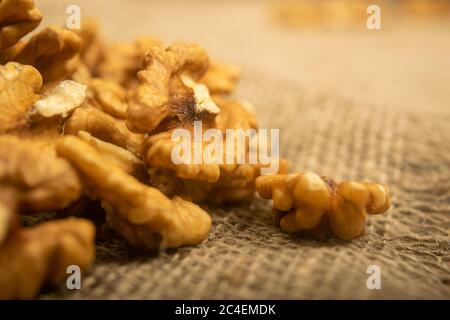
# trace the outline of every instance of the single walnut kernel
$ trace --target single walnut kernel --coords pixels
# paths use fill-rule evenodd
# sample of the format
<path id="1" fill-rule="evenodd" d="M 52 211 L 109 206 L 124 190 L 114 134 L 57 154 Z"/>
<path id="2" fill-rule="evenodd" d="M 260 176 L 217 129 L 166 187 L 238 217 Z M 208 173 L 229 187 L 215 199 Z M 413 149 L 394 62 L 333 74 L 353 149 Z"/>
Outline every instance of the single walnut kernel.
<path id="1" fill-rule="evenodd" d="M 366 214 L 378 214 L 386 212 L 390 205 L 390 195 L 387 187 L 374 183 L 346 181 L 337 184 L 332 180 L 324 178 L 312 173 L 296 173 L 287 175 L 285 174 L 262 176 L 256 180 L 256 189 L 262 198 L 273 199 L 273 205 L 276 210 L 275 217 L 283 230 L 292 233 L 302 231 L 307 231 L 315 235 L 322 236 L 333 233 L 341 239 L 348 240 L 361 236 L 364 232 Z"/>
<path id="2" fill-rule="evenodd" d="M 96 150 L 88 144 L 75 137 L 66 136 L 57 145 L 58 154 L 67 159 L 83 174 L 95 190 L 107 212 L 107 220 L 113 228 L 133 245 L 145 248 L 153 248 L 164 247 L 169 248 L 197 244 L 206 239 L 211 227 L 211 217 L 198 206 L 177 196 L 171 200 L 157 189 L 144 185 L 134 178 L 106 159 Z"/>
<path id="3" fill-rule="evenodd" d="M 139 85 L 135 90 L 130 91 L 127 98 L 128 104 L 126 119 L 127 125 L 132 131 L 144 133 L 151 132 L 163 121 L 173 118 L 180 121 L 191 121 L 207 113 L 217 114 L 218 110 L 214 103 L 209 98 L 209 94 L 205 86 L 195 90 L 195 83 L 204 75 L 208 68 L 209 60 L 205 51 L 200 46 L 176 43 L 166 49 L 155 47 L 151 48 L 145 56 L 144 63 L 144 69 L 138 73 Z"/>
<path id="4" fill-rule="evenodd" d="M 32 67 L 19 64 L 20 63 L 11 62 L 3 66 L 0 64 L 0 134 L 17 129 L 25 125 L 27 121 L 26 111 L 41 97 L 37 94 L 42 85 L 42 78 L 38 71 Z"/>
<path id="5" fill-rule="evenodd" d="M 67 79 L 78 68 L 79 62 L 79 57 L 77 54 L 80 52 L 82 44 L 81 38 L 74 32 L 56 27 L 47 27 L 32 37 L 27 41 L 17 43 L 6 58 L 9 61 L 15 61 L 27 65 L 33 65 L 41 74 L 44 82 L 59 81 Z"/>
<path id="6" fill-rule="evenodd" d="M 4 49 L 10 47 L 16 43 L 25 35 L 36 28 L 42 20 L 42 15 L 40 11 L 36 9 L 33 0 L 2 0 L 0 3 L 0 52 Z"/>
<path id="7" fill-rule="evenodd" d="M 90 265 L 94 258 L 95 249 L 94 245 L 95 229 L 93 224 L 88 220 L 73 218 L 63 220 L 46 222 L 34 227 L 21 229 L 10 237 L 0 245 L 0 299 L 30 299 L 35 297 L 41 288 L 48 285 L 55 286 L 64 280 L 67 275 L 67 266 L 76 265 L 83 271 Z"/>
<path id="8" fill-rule="evenodd" d="M 21 213 L 25 213 L 29 214 L 59 210 L 66 207 L 80 196 L 81 190 L 81 186 L 78 176 L 67 161 L 57 157 L 49 152 L 44 152 L 47 147 L 45 144 L 38 141 L 33 141 L 23 140 L 15 136 L 0 135 L 0 202 L 4 203 L 7 207 L 13 208 Z"/>

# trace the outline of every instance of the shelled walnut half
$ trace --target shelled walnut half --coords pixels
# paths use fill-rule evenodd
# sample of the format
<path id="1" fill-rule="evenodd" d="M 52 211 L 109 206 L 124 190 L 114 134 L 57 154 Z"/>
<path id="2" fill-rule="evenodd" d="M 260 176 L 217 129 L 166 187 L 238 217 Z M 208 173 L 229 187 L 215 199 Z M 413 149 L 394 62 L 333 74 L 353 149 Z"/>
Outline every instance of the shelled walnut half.
<path id="1" fill-rule="evenodd" d="M 261 176 L 256 181 L 256 189 L 263 199 L 273 199 L 274 213 L 274 219 L 280 225 L 282 229 L 290 233 L 305 232 L 320 237 L 328 236 L 333 234 L 342 239 L 349 240 L 360 236 L 364 233 L 366 214 L 382 214 L 390 208 L 390 194 L 388 188 L 379 184 L 364 182 L 345 181 L 338 184 L 330 179 L 321 177 L 312 173 L 297 173 L 292 174 Z"/>
<path id="2" fill-rule="evenodd" d="M 32 65 L 40 72 L 45 83 L 49 82 L 66 80 L 78 68 L 79 62 L 79 54 L 82 44 L 81 38 L 75 33 L 71 31 L 56 27 L 47 27 L 32 37 L 28 40 L 22 40 L 4 54 L 0 62 L 3 63 L 10 61 L 14 61 L 26 65 Z"/>
<path id="3" fill-rule="evenodd" d="M 148 133 L 154 130 L 163 122 L 172 120 L 182 122 L 200 119 L 205 116 L 218 114 L 219 110 L 210 97 L 206 86 L 197 82 L 205 74 L 209 65 L 209 59 L 205 51 L 200 46 L 180 43 L 174 43 L 166 49 L 155 46 L 148 51 L 144 59 L 144 69 L 137 74 L 140 83 L 136 89 L 129 91 L 127 99 L 128 105 L 126 117 L 127 125 L 133 132 Z"/>
<path id="4" fill-rule="evenodd" d="M 30 0 L 2 0 L 0 3 L 0 54 L 2 50 L 11 46 L 18 42 L 22 37 L 37 27 L 42 19 L 42 15 L 40 11 L 35 8 L 34 1 Z"/>
<path id="5" fill-rule="evenodd" d="M 0 202 L 9 208 L 13 208 L 19 212 L 29 214 L 55 211 L 63 209 L 79 198 L 81 191 L 81 184 L 77 174 L 67 161 L 57 157 L 54 153 L 48 152 L 43 152 L 47 147 L 44 142 L 24 140 L 18 137 L 9 135 L 0 135 Z"/>
<path id="6" fill-rule="evenodd" d="M 75 137 L 68 136 L 59 141 L 57 148 L 58 154 L 71 162 L 87 180 L 101 201 L 103 206 L 107 213 L 107 222 L 131 244 L 138 247 L 150 249 L 159 248 L 172 248 L 187 245 L 198 244 L 206 238 L 211 228 L 211 218 L 205 211 L 191 202 L 177 196 L 170 199 L 157 189 L 143 184 L 103 156 L 89 144 Z"/>
<path id="7" fill-rule="evenodd" d="M 0 66 L 0 133 L 4 133 L 16 130 L 24 126 L 27 122 L 27 110 L 41 97 L 38 93 L 42 85 L 42 78 L 38 71 L 33 67 L 12 62 Z"/>
<path id="8" fill-rule="evenodd" d="M 30 299 L 35 297 L 44 286 L 55 286 L 62 282 L 67 275 L 67 268 L 71 265 L 77 265 L 81 270 L 85 270 L 94 259 L 95 249 L 94 245 L 95 229 L 93 224 L 87 220 L 75 218 L 46 222 L 33 227 L 18 229 L 2 242 L 0 242 L 0 299 Z"/>

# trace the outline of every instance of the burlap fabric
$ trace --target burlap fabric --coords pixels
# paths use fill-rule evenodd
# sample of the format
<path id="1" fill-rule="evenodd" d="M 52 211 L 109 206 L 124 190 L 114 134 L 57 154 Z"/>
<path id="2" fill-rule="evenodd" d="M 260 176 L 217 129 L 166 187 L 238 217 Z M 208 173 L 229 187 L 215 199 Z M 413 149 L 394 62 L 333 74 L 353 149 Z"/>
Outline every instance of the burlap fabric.
<path id="1" fill-rule="evenodd" d="M 257 199 L 249 205 L 209 208 L 215 224 L 209 238 L 201 245 L 163 252 L 141 253 L 129 248 L 120 240 L 98 241 L 96 262 L 83 279 L 82 290 L 70 292 L 63 288 L 43 294 L 41 298 L 111 299 L 281 299 L 450 298 L 450 252 L 449 248 L 450 212 L 450 118 L 448 86 L 450 78 L 448 32 L 439 27 L 431 30 L 420 29 L 414 36 L 408 31 L 370 35 L 366 32 L 338 34 L 302 34 L 281 29 L 267 20 L 265 5 L 258 2 L 174 2 L 119 1 L 113 6 L 104 1 L 89 5 L 89 1 L 80 1 L 83 10 L 102 19 L 107 36 L 130 40 L 136 34 L 153 33 L 169 40 L 178 38 L 200 42 L 220 58 L 237 62 L 244 67 L 243 79 L 236 95 L 253 102 L 263 127 L 281 128 L 281 151 L 291 162 L 294 170 L 313 171 L 340 179 L 371 180 L 389 185 L 393 196 L 393 206 L 387 215 L 369 219 L 366 236 L 350 242 L 335 240 L 320 241 L 291 237 L 272 224 L 268 202 Z M 52 20 L 61 22 L 66 3 L 37 0 Z M 371 264 L 381 267 L 382 290 L 369 290 L 366 285 L 367 269 Z"/>

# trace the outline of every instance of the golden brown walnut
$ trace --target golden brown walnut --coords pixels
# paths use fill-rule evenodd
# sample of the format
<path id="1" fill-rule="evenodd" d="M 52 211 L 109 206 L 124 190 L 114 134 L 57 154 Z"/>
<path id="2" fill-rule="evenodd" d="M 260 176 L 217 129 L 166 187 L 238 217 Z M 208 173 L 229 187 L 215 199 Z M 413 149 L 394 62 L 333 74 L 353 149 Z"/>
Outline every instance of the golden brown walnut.
<path id="1" fill-rule="evenodd" d="M 61 133 L 61 129 L 60 124 L 67 115 L 81 104 L 84 99 L 85 93 L 84 94 L 85 87 L 73 81 L 64 81 L 58 84 L 51 90 L 45 92 L 42 96 L 36 93 L 40 90 L 42 83 L 42 79 L 38 71 L 31 66 L 27 66 L 13 62 L 0 67 L 0 134 L 6 133 L 15 135 L 28 141 L 39 141 L 42 153 L 54 154 L 53 142 Z"/>
<path id="2" fill-rule="evenodd" d="M 96 70 L 98 65 L 103 58 L 105 46 L 101 39 L 99 35 L 99 26 L 96 20 L 91 18 L 81 20 L 81 28 L 78 30 L 73 30 L 78 34 L 82 40 L 82 46 L 80 54 L 81 60 L 91 74 L 96 74 Z"/>
<path id="3" fill-rule="evenodd" d="M 127 107 L 126 98 L 126 93 L 124 89 L 119 85 L 114 82 L 104 79 L 96 78 L 91 80 L 89 84 L 88 95 L 88 100 L 90 105 L 97 108 L 110 115 L 120 119 L 125 119 L 126 111 Z"/>
<path id="4" fill-rule="evenodd" d="M 207 115 L 216 114 L 219 110 L 210 97 L 206 86 L 195 83 L 208 71 L 209 59 L 205 51 L 200 46 L 179 43 L 175 43 L 166 49 L 159 47 L 152 47 L 144 57 L 144 69 L 137 74 L 140 83 L 136 89 L 130 91 L 127 97 L 128 105 L 126 117 L 127 125 L 132 131 L 145 133 L 150 132 L 156 128 L 164 121 L 172 119 L 183 122 L 189 122 Z"/>
<path id="5" fill-rule="evenodd" d="M 77 135 L 79 131 L 84 131 L 88 132 L 95 137 L 106 142 L 114 144 L 130 151 L 138 155 L 141 154 L 141 151 L 144 139 L 144 135 L 134 133 L 129 131 L 124 121 L 113 117 L 95 108 L 85 105 L 80 108 L 76 109 L 71 116 L 66 122 L 64 126 L 64 133 L 66 134 Z"/>
<path id="6" fill-rule="evenodd" d="M 364 232 L 366 215 L 384 213 L 390 206 L 390 194 L 388 188 L 379 184 L 364 182 L 345 181 L 337 184 L 331 179 L 324 178 L 312 173 L 289 174 L 261 176 L 256 181 L 256 189 L 263 199 L 273 199 L 273 205 L 276 210 L 274 214 L 276 220 L 280 225 L 282 229 L 290 233 L 301 232 L 308 232 L 316 236 L 322 237 L 333 234 L 342 239 L 349 240 L 361 236 Z"/>
<path id="7" fill-rule="evenodd" d="M 179 178 L 201 181 L 213 182 L 218 180 L 220 173 L 218 164 L 212 163 L 210 164 L 202 161 L 201 163 L 183 163 L 177 164 L 173 161 L 172 154 L 173 149 L 176 145 L 181 143 L 182 138 L 176 139 L 172 139 L 172 131 L 164 132 L 150 136 L 146 141 L 147 150 L 145 154 L 145 161 L 148 166 L 163 169 L 167 169 L 174 172 Z M 190 150 L 193 155 L 197 144 L 201 144 L 200 148 L 204 147 L 203 142 L 191 141 L 186 141 Z"/>
<path id="8" fill-rule="evenodd" d="M 65 136 L 57 145 L 58 154 L 67 159 L 83 174 L 92 186 L 101 200 L 104 208 L 107 212 L 107 221 L 115 230 L 129 241 L 134 246 L 145 248 L 167 248 L 198 244 L 206 238 L 211 227 L 211 217 L 199 207 L 192 203 L 176 196 L 171 200 L 157 189 L 144 185 L 112 163 L 104 158 L 90 145 L 75 137 Z"/>
<path id="9" fill-rule="evenodd" d="M 412 18 L 435 18 L 440 16 L 443 17 L 450 15 L 450 5 L 449 1 L 445 0 L 403 0 L 398 3 L 401 13 L 406 14 L 409 20 Z"/>
<path id="10" fill-rule="evenodd" d="M 359 27 L 366 26 L 365 21 L 367 17 L 366 11 L 371 2 L 364 0 L 330 0 L 326 1 L 285 1 L 277 3 L 273 6 L 273 13 L 278 22 L 289 27 L 300 28 L 308 28 L 313 27 L 315 28 L 340 29 L 352 27 Z"/>
<path id="11" fill-rule="evenodd" d="M 210 65 L 205 75 L 201 78 L 200 82 L 207 86 L 211 94 L 229 94 L 233 92 L 239 79 L 241 72 L 238 66 L 231 64 L 219 63 L 213 61 Z"/>
<path id="12" fill-rule="evenodd" d="M 148 176 L 144 162 L 133 153 L 123 148 L 107 142 L 105 142 L 92 136 L 90 133 L 83 131 L 78 131 L 78 137 L 92 146 L 106 159 L 122 169 L 125 172 L 135 177 L 141 181 L 147 180 Z"/>
<path id="13" fill-rule="evenodd" d="M 185 163 L 175 163 L 172 156 L 177 144 L 180 146 L 182 138 L 176 138 L 172 139 L 172 131 L 155 134 L 146 139 L 146 151 L 144 154 L 144 160 L 149 167 L 162 169 L 163 170 L 173 172 L 178 178 L 182 179 L 185 186 L 195 202 L 201 202 L 205 200 L 216 204 L 224 202 L 235 202 L 248 200 L 252 198 L 255 192 L 254 182 L 260 174 L 260 170 L 264 166 L 259 163 L 251 164 L 241 164 L 237 163 L 237 159 L 239 151 L 235 146 L 234 163 L 230 164 L 219 162 L 206 162 L 204 158 L 200 163 L 191 162 Z M 186 147 L 191 149 L 191 155 L 193 155 L 196 145 L 201 144 L 201 150 L 205 150 L 209 141 L 202 140 L 200 143 L 194 140 L 188 140 Z M 279 165 L 278 173 L 283 173 L 287 172 L 287 162 L 281 158 Z M 248 149 L 243 149 L 244 155 L 248 160 Z M 242 118 L 236 118 L 242 125 L 244 121 Z M 224 161 L 226 154 L 225 147 L 223 152 L 224 158 L 220 161 Z"/>
<path id="14" fill-rule="evenodd" d="M 157 39 L 150 37 L 143 37 L 136 39 L 132 44 L 124 43 L 119 43 L 108 46 L 104 49 L 99 64 L 95 70 L 95 74 L 102 79 L 109 80 L 114 82 L 129 89 L 134 88 L 137 84 L 136 74 L 142 69 L 142 61 L 146 52 L 155 46 L 161 46 L 161 42 Z"/>
<path id="15" fill-rule="evenodd" d="M 243 149 L 238 149 L 237 138 L 235 138 L 233 163 L 226 163 L 227 152 L 226 147 L 226 129 L 239 129 L 246 130 L 259 128 L 254 113 L 249 111 L 245 104 L 239 101 L 224 99 L 216 97 L 215 100 L 220 107 L 220 112 L 212 123 L 205 122 L 202 129 L 216 128 L 220 130 L 224 136 L 222 159 L 217 158 L 215 162 L 206 162 L 204 158 L 201 163 L 177 163 L 173 161 L 172 153 L 176 151 L 176 146 L 181 145 L 183 137 L 172 138 L 172 130 L 155 134 L 147 138 L 144 159 L 148 166 L 171 171 L 179 178 L 183 179 L 187 189 L 196 203 L 206 200 L 213 203 L 245 201 L 252 198 L 255 192 L 254 183 L 256 178 L 260 175 L 260 171 L 263 166 L 259 163 L 248 163 L 249 144 L 248 141 Z M 187 147 L 191 149 L 192 156 L 197 145 L 201 145 L 200 150 L 204 151 L 211 142 L 207 140 L 197 141 L 193 139 L 186 141 Z M 283 159 L 279 167 L 279 172 L 287 172 L 287 166 Z M 194 135 L 192 126 L 183 126 L 191 135 L 191 139 Z M 247 162 L 241 165 L 237 159 L 243 155 Z"/>
<path id="16" fill-rule="evenodd" d="M 244 149 L 238 149 L 237 138 L 233 140 L 235 143 L 233 149 L 234 154 L 233 163 L 226 163 L 225 160 L 227 155 L 226 142 L 228 137 L 224 136 L 224 143 L 223 158 L 219 165 L 220 176 L 218 180 L 213 183 L 205 183 L 187 182 L 187 187 L 195 201 L 206 201 L 218 204 L 224 202 L 234 202 L 245 201 L 251 199 L 255 192 L 254 184 L 255 180 L 260 174 L 260 170 L 261 166 L 257 163 L 248 163 L 249 141 L 248 139 Z M 253 113 L 246 108 L 243 103 L 235 100 L 231 100 L 215 97 L 215 101 L 221 110 L 215 119 L 214 126 L 225 134 L 226 129 L 238 129 L 245 130 L 258 128 L 258 124 Z M 247 162 L 243 164 L 238 163 L 238 157 L 244 157 Z"/>
<path id="17" fill-rule="evenodd" d="M 150 136 L 146 141 L 146 150 L 144 158 L 148 166 L 173 171 L 179 178 L 197 181 L 204 181 L 210 183 L 216 182 L 220 177 L 222 188 L 229 184 L 233 181 L 232 187 L 247 185 L 251 180 L 253 183 L 257 176 L 255 171 L 259 170 L 259 166 L 253 165 L 241 165 L 237 163 L 238 152 L 236 143 L 234 164 L 225 164 L 226 151 L 225 146 L 226 141 L 224 141 L 223 159 L 217 159 L 217 162 L 209 163 L 204 159 L 199 163 L 184 163 L 178 164 L 173 161 L 172 153 L 177 145 L 181 144 L 183 137 L 172 138 L 173 129 Z M 250 112 L 238 101 L 228 100 L 217 98 L 216 101 L 220 107 L 220 111 L 213 123 L 209 122 L 202 123 L 202 129 L 215 128 L 221 130 L 224 134 L 226 129 L 256 129 L 258 126 L 255 116 Z M 206 140 L 196 141 L 192 138 L 194 137 L 193 126 L 185 125 L 184 128 L 189 131 L 192 139 L 186 142 L 193 155 L 197 147 L 203 151 L 210 142 Z M 249 149 L 245 149 L 244 152 L 247 153 Z"/>
<path id="18" fill-rule="evenodd" d="M 20 128 L 26 124 L 27 120 L 26 111 L 40 98 L 38 92 L 42 85 L 42 77 L 36 69 L 30 66 L 22 65 L 18 63 L 12 62 L 2 66 L 0 64 L 0 133 L 3 133 Z"/>
<path id="19" fill-rule="evenodd" d="M 259 126 L 255 115 L 253 111 L 253 106 L 248 103 L 248 102 L 240 100 L 226 99 L 216 96 L 215 95 L 214 99 L 220 110 L 219 114 L 215 118 L 215 127 L 219 129 L 223 132 L 227 129 L 241 129 L 245 130 L 250 129 L 258 129 Z"/>
<path id="20" fill-rule="evenodd" d="M 0 117 L 0 133 L 11 131 L 24 130 L 28 130 L 32 123 L 55 118 L 64 118 L 76 108 L 80 106 L 84 100 L 86 87 L 74 81 L 66 80 L 55 84 L 52 89 L 46 91 L 42 96 L 37 93 L 41 90 L 42 79 L 38 71 L 32 67 L 13 62 L 4 66 L 0 66 L 0 106 L 1 110 Z"/>
<path id="21" fill-rule="evenodd" d="M 2 0 L 0 3 L 0 52 L 4 49 L 10 47 L 16 43 L 25 35 L 36 28 L 42 20 L 42 15 L 40 11 L 36 9 L 33 0 Z"/>
<path id="22" fill-rule="evenodd" d="M 15 61 L 24 64 L 34 66 L 41 74 L 45 82 L 59 81 L 64 80 L 71 76 L 77 69 L 79 65 L 79 58 L 78 53 L 80 52 L 82 44 L 81 38 L 75 33 L 71 31 L 56 27 L 47 27 L 32 37 L 27 41 L 18 42 L 7 56 L 5 61 Z"/>
<path id="23" fill-rule="evenodd" d="M 48 147 L 43 142 L 24 140 L 16 136 L 2 135 L 0 138 L 0 201 L 8 207 L 13 208 L 21 213 L 36 213 L 53 211 L 62 209 L 66 207 L 80 196 L 81 190 L 81 185 L 77 174 L 71 166 L 66 160 L 58 158 L 50 152 L 43 151 Z"/>
<path id="24" fill-rule="evenodd" d="M 20 229 L 0 245 L 0 299 L 30 299 L 35 297 L 44 286 L 55 286 L 66 279 L 68 266 L 75 265 L 79 266 L 81 270 L 85 270 L 94 259 L 95 249 L 94 245 L 95 227 L 90 221 L 76 218 L 67 219 L 42 223 L 35 227 Z"/>

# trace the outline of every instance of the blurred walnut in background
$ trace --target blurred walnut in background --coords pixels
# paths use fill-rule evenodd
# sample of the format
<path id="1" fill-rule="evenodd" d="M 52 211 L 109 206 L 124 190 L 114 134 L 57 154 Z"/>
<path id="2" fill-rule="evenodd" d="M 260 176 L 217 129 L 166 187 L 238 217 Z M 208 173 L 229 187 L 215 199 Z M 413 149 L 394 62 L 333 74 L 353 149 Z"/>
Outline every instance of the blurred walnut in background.
<path id="1" fill-rule="evenodd" d="M 5 49 L 15 44 L 25 35 L 36 28 L 42 20 L 42 15 L 40 11 L 36 9 L 33 0 L 2 0 L 0 3 L 0 20 L 2 23 L 0 26 L 0 52 Z"/>
<path id="2" fill-rule="evenodd" d="M 396 1 L 384 0 L 374 2 L 366 0 L 283 0 L 270 7 L 270 11 L 273 18 L 281 25 L 298 29 L 317 29 L 332 30 L 363 29 L 367 30 L 366 23 L 368 16 L 374 13 L 368 10 L 369 6 L 374 5 L 380 7 L 381 20 L 383 28 L 406 24 L 408 25 L 420 22 L 427 22 L 442 21 L 450 16 L 450 2 L 447 0 L 400 0 Z"/>

